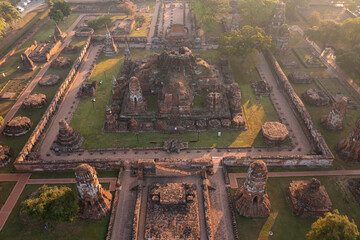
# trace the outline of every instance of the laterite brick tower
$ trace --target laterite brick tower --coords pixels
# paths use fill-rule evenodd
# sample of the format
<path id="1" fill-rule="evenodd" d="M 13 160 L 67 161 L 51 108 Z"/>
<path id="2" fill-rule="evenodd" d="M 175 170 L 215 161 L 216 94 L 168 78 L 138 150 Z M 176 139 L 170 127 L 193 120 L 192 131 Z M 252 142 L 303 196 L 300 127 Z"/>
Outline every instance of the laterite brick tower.
<path id="1" fill-rule="evenodd" d="M 243 186 L 238 189 L 235 195 L 235 202 L 236 208 L 240 215 L 247 217 L 265 217 L 269 216 L 270 212 L 271 206 L 266 190 L 267 175 L 268 173 L 266 165 L 262 160 L 258 160 L 251 163 L 248 171 L 248 175 Z"/>
<path id="2" fill-rule="evenodd" d="M 111 193 L 107 190 L 103 189 L 98 180 L 96 170 L 88 164 L 80 164 L 75 170 L 76 183 L 78 191 L 79 197 L 79 217 L 86 219 L 99 219 L 107 215 L 110 210 L 112 197 Z"/>

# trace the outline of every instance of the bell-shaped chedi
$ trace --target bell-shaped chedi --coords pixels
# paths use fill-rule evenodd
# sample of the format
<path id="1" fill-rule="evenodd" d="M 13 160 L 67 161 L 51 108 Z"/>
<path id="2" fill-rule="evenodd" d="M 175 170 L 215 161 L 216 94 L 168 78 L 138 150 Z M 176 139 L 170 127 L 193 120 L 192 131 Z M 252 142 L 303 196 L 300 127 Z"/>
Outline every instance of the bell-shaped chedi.
<path id="1" fill-rule="evenodd" d="M 65 39 L 66 35 L 67 35 L 66 33 L 61 31 L 57 24 L 55 22 L 54 35 L 54 40 L 56 41 L 60 41 L 64 39 Z"/>
<path id="2" fill-rule="evenodd" d="M 21 59 L 22 63 L 21 68 L 23 71 L 31 71 L 35 70 L 36 66 L 26 53 L 22 53 L 21 55 Z"/>
<path id="3" fill-rule="evenodd" d="M 104 42 L 104 46 L 103 51 L 105 56 L 113 56 L 117 54 L 118 52 L 117 46 L 116 46 L 109 30 L 106 25 L 107 33 L 106 31 L 106 36 Z"/>
<path id="4" fill-rule="evenodd" d="M 343 130 L 344 126 L 343 125 L 343 121 L 346 114 L 346 111 L 348 100 L 346 97 L 342 97 L 340 100 L 334 103 L 331 112 L 327 115 L 324 116 L 320 118 L 320 123 L 325 129 L 335 131 L 339 131 Z"/>
<path id="5" fill-rule="evenodd" d="M 322 186 L 319 180 L 313 178 L 309 181 L 292 181 L 289 186 L 287 190 L 287 197 L 291 207 L 294 213 L 299 216 L 304 217 L 316 217 L 321 216 L 330 211 L 332 207 L 332 204 L 324 186 Z"/>
<path id="6" fill-rule="evenodd" d="M 289 133 L 286 126 L 283 124 L 279 122 L 265 122 L 261 130 L 262 135 L 265 142 L 272 145 L 278 145 L 283 143 L 288 137 Z"/>
<path id="7" fill-rule="evenodd" d="M 240 215 L 247 217 L 265 217 L 269 216 L 270 212 L 271 206 L 266 190 L 267 177 L 268 171 L 265 162 L 261 160 L 258 160 L 251 163 L 249 168 L 247 177 L 243 186 L 240 187 L 235 194 L 235 204 L 236 208 Z"/>
<path id="8" fill-rule="evenodd" d="M 29 118 L 27 117 L 17 116 L 7 123 L 3 131 L 3 134 L 7 136 L 13 136 L 11 137 L 25 135 L 31 128 L 33 124 Z"/>
<path id="9" fill-rule="evenodd" d="M 6 165 L 10 162 L 11 158 L 13 155 L 13 153 L 9 146 L 4 145 L 0 145 L 0 167 L 2 167 Z"/>
<path id="10" fill-rule="evenodd" d="M 52 148 L 53 149 L 57 152 L 59 151 L 66 152 L 70 152 L 80 147 L 84 139 L 83 138 L 78 132 L 68 125 L 68 123 L 64 120 L 60 120 L 59 123 L 59 134 L 57 135 L 57 139 L 55 140 L 54 145 Z"/>
<path id="11" fill-rule="evenodd" d="M 79 217 L 86 219 L 99 219 L 105 216 L 109 213 L 111 206 L 112 194 L 107 190 L 103 189 L 101 185 L 98 180 L 96 170 L 88 164 L 80 164 L 75 170 L 76 183 L 78 191 L 79 199 Z"/>
<path id="12" fill-rule="evenodd" d="M 343 158 L 347 160 L 356 161 L 360 161 L 360 118 L 356 123 L 354 128 L 350 134 L 347 138 L 340 141 L 335 147 L 336 152 Z"/>

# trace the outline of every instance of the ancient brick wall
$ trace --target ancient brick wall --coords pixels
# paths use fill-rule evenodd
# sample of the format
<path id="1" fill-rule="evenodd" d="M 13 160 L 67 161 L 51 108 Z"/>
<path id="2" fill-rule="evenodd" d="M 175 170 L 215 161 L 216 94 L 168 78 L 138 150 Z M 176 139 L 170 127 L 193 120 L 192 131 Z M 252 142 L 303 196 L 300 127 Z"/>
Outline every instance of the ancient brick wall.
<path id="1" fill-rule="evenodd" d="M 214 239 L 213 231 L 212 229 L 211 212 L 210 214 L 211 208 L 210 199 L 208 186 L 207 185 L 204 179 L 203 184 L 203 190 L 204 208 L 205 224 L 207 236 L 207 239 L 212 240 Z"/>
<path id="2" fill-rule="evenodd" d="M 142 186 L 139 185 L 137 190 L 137 194 L 135 207 L 133 220 L 131 238 L 132 240 L 136 240 L 138 239 L 138 235 L 140 216 L 140 212 L 142 197 Z"/>
<path id="3" fill-rule="evenodd" d="M 90 36 L 83 47 L 83 48 L 78 57 L 75 61 L 68 75 L 64 81 L 59 88 L 52 101 L 33 132 L 29 138 L 25 145 L 19 154 L 17 159 L 15 160 L 14 165 L 16 169 L 24 171 L 25 170 L 21 168 L 21 164 L 25 162 L 32 151 L 33 152 L 35 145 L 41 141 L 41 137 L 45 135 L 44 133 L 49 125 L 53 117 L 58 109 L 59 104 L 61 103 L 67 91 L 73 82 L 77 74 L 81 63 L 89 48 L 91 40 Z"/>

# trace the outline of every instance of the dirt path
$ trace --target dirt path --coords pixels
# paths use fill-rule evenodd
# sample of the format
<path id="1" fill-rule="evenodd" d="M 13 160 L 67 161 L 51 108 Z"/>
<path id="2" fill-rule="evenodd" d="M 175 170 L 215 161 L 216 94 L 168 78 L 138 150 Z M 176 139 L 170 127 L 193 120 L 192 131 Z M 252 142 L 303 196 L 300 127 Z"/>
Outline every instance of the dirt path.
<path id="1" fill-rule="evenodd" d="M 55 117 L 53 119 L 45 137 L 41 145 L 40 150 L 40 155 L 43 159 L 48 154 L 52 155 L 54 153 L 50 151 L 51 146 L 55 139 L 59 131 L 59 121 L 63 119 L 70 123 L 70 121 L 74 112 L 75 111 L 80 100 L 81 99 L 77 98 L 79 89 L 81 88 L 82 84 L 86 79 L 86 77 L 90 70 L 96 62 L 97 57 L 96 56 L 103 46 L 101 45 L 90 46 L 88 55 L 83 61 L 80 67 L 79 72 L 74 81 L 70 89 L 64 98 L 64 101 L 60 105 Z"/>
<path id="2" fill-rule="evenodd" d="M 346 176 L 356 175 L 360 175 L 360 170 L 334 170 L 330 171 L 311 171 L 291 172 L 270 172 L 268 173 L 268 177 L 310 177 L 315 176 L 313 177 L 320 176 L 343 176 L 348 175 Z M 229 173 L 230 185 L 231 188 L 238 188 L 237 178 L 245 178 L 247 175 L 247 173 Z"/>
<path id="3" fill-rule="evenodd" d="M 58 50 L 52 57 L 42 68 L 34 78 L 19 98 L 6 115 L 4 119 L 4 123 L 2 127 L 0 129 L 0 133 L 2 132 L 7 122 L 11 120 L 21 106 L 23 102 L 30 94 L 44 75 L 50 66 L 51 62 L 55 59 L 56 59 L 63 49 L 66 46 L 70 43 L 73 36 L 74 36 L 75 32 L 73 31 L 75 27 L 84 15 L 80 15 L 77 19 L 69 28 L 66 32 L 68 34 L 60 48 Z"/>

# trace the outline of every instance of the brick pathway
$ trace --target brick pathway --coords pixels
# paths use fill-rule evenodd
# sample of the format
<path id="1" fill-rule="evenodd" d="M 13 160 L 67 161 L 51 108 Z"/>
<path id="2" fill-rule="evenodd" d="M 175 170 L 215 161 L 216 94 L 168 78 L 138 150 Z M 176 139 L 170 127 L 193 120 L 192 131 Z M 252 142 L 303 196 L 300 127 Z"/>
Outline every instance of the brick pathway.
<path id="1" fill-rule="evenodd" d="M 268 177 L 308 177 L 315 176 L 313 177 L 320 176 L 336 176 L 349 175 L 347 176 L 354 175 L 360 175 L 360 170 L 333 170 L 329 171 L 311 171 L 291 172 L 270 172 L 268 173 Z M 247 173 L 229 173 L 230 185 L 231 188 L 238 188 L 237 178 L 245 178 L 247 175 Z"/>
<path id="2" fill-rule="evenodd" d="M 26 184 L 66 184 L 75 183 L 75 179 L 73 178 L 46 179 L 29 179 L 32 173 L 26 173 L 22 174 L 0 174 L 0 181 L 17 181 L 17 182 L 11 193 L 3 206 L 0 211 L 0 232 L 5 224 L 12 210 L 16 204 Z M 111 191 L 115 191 L 117 178 L 99 178 L 99 183 L 110 183 L 109 190 Z"/>

